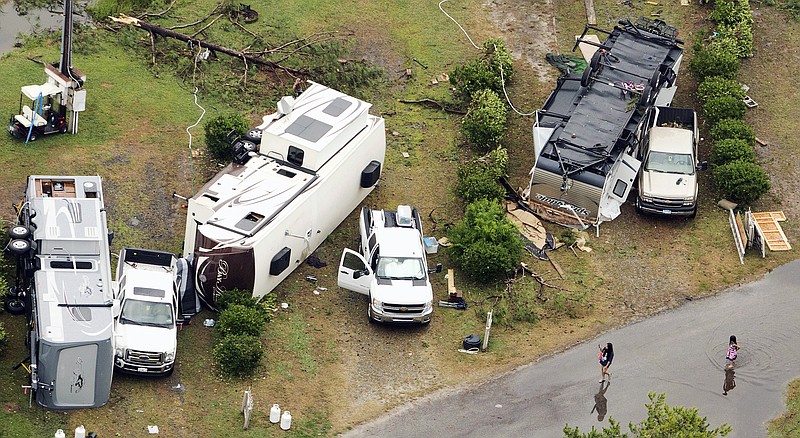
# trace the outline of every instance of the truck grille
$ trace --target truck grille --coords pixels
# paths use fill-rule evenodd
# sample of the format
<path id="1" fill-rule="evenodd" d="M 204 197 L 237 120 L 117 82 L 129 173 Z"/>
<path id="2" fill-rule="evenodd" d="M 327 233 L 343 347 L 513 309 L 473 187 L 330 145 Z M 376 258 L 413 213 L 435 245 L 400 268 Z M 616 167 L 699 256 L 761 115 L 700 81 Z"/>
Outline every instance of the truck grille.
<path id="1" fill-rule="evenodd" d="M 651 202 L 657 206 L 671 207 L 682 206 L 684 202 L 683 199 L 673 199 L 653 197 Z"/>
<path id="2" fill-rule="evenodd" d="M 151 366 L 155 365 L 157 366 L 163 364 L 163 360 L 162 353 L 133 350 L 128 350 L 126 354 L 126 362 L 136 366 Z"/>
<path id="3" fill-rule="evenodd" d="M 424 310 L 425 304 L 397 304 L 383 303 L 383 311 L 388 313 L 401 314 L 416 314 L 420 313 Z"/>

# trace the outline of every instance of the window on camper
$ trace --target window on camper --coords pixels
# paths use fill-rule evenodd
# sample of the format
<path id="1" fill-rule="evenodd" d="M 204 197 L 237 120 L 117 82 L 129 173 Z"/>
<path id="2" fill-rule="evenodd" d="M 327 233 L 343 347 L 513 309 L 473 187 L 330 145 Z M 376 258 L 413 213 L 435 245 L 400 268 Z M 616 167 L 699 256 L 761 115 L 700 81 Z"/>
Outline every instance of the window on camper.
<path id="1" fill-rule="evenodd" d="M 614 195 L 620 198 L 624 198 L 628 185 L 624 180 L 618 179 L 615 184 L 613 190 Z"/>
<path id="2" fill-rule="evenodd" d="M 120 323 L 148 326 L 169 328 L 174 325 L 173 309 L 169 303 L 161 303 L 137 300 L 135 299 L 128 299 L 123 302 L 120 318 Z"/>

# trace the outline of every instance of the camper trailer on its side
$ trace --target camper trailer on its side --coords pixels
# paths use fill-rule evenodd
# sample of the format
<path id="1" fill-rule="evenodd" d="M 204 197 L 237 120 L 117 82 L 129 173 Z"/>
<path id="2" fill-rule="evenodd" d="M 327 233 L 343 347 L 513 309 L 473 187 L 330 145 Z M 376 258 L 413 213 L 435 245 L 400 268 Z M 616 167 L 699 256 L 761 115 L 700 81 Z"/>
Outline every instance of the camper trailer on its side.
<path id="1" fill-rule="evenodd" d="M 30 345 L 30 386 L 39 405 L 51 409 L 93 408 L 104 405 L 109 399 L 113 368 L 112 313 L 113 294 L 109 254 L 109 239 L 100 176 L 30 176 L 24 198 L 18 209 L 18 225 L 12 229 L 12 240 L 8 247 L 18 255 L 18 285 L 15 292 L 23 296 L 28 318 L 28 338 L 25 343 Z"/>
<path id="2" fill-rule="evenodd" d="M 601 45 L 579 36 L 577 43 L 593 44 L 597 49 L 583 75 L 567 75 L 559 78 L 556 86 L 537 115 L 533 130 L 535 161 L 527 194 L 530 207 L 543 218 L 568 226 L 586 228 L 616 218 L 633 185 L 641 163 L 636 159 L 643 116 L 647 109 L 655 105 L 669 105 L 677 89 L 676 78 L 682 58 L 681 41 L 676 38 L 677 31 L 662 21 L 641 18 L 635 24 L 624 20 L 610 32 L 587 25 L 584 36 L 590 28 L 608 35 Z"/>
<path id="3" fill-rule="evenodd" d="M 193 256 L 197 292 L 211 308 L 221 292 L 235 288 L 253 291 L 254 297 L 267 294 L 303 262 L 373 189 L 378 181 L 385 156 L 385 132 L 383 119 L 369 114 L 370 104 L 314 82 L 296 98 L 284 97 L 278 104 L 278 112 L 264 117 L 264 122 L 242 138 L 233 141 L 235 160 L 200 189 L 188 202 L 184 254 Z"/>

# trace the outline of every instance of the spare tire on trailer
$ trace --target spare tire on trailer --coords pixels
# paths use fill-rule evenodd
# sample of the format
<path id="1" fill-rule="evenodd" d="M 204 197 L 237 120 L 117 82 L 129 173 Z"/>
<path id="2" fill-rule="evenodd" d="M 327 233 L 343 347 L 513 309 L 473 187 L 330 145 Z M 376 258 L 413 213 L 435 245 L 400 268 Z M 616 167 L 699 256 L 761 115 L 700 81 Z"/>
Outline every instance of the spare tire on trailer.
<path id="1" fill-rule="evenodd" d="M 21 225 L 16 225 L 11 228 L 8 233 L 11 239 L 27 239 L 30 235 L 30 230 L 27 226 Z"/>
<path id="2" fill-rule="evenodd" d="M 4 308 L 9 314 L 16 315 L 20 315 L 25 313 L 25 301 L 21 298 L 16 297 L 14 298 L 7 298 L 4 304 Z"/>
<path id="3" fill-rule="evenodd" d="M 588 87 L 591 81 L 591 77 L 592 69 L 590 68 L 586 68 L 583 73 L 582 77 L 581 78 L 581 86 L 584 87 Z"/>
<path id="4" fill-rule="evenodd" d="M 31 244 L 28 240 L 22 239 L 14 239 L 9 243 L 8 247 L 11 252 L 16 255 L 23 255 L 27 253 L 31 248 Z"/>

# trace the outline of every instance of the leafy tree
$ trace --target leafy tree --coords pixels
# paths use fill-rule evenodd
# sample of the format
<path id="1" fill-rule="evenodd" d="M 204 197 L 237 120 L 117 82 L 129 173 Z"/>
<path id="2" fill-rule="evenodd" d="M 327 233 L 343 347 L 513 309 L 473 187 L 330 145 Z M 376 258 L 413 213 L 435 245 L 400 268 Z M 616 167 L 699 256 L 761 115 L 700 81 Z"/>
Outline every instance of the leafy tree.
<path id="1" fill-rule="evenodd" d="M 448 237 L 452 244 L 447 251 L 459 265 L 465 273 L 477 280 L 488 281 L 513 270 L 519 262 L 522 254 L 522 242 L 518 235 L 517 229 L 505 216 L 504 210 L 499 202 L 481 199 L 467 205 L 464 218 L 449 230 Z"/>
<path id="2" fill-rule="evenodd" d="M 467 140 L 485 151 L 490 150 L 499 144 L 505 134 L 508 109 L 504 102 L 494 91 L 487 89 L 479 92 L 474 95 L 468 112 L 462 121 L 462 131 Z"/>
<path id="3" fill-rule="evenodd" d="M 480 58 L 455 67 L 450 76 L 450 82 L 461 96 L 470 101 L 474 94 L 485 89 L 490 89 L 499 94 L 502 93 L 504 80 L 506 84 L 510 82 L 514 75 L 512 56 L 501 39 L 489 39 L 483 45 L 483 54 Z"/>
<path id="4" fill-rule="evenodd" d="M 232 151 L 229 143 L 227 137 L 231 131 L 235 131 L 237 135 L 242 135 L 249 129 L 249 124 L 245 117 L 237 113 L 230 113 L 217 116 L 207 121 L 204 126 L 205 137 L 205 141 L 209 154 L 214 158 L 220 160 L 227 161 L 232 158 Z"/>
<path id="5" fill-rule="evenodd" d="M 771 187 L 770 181 L 769 177 L 762 167 L 755 163 L 742 159 L 740 159 L 715 167 L 713 171 L 713 175 L 715 183 L 725 198 L 737 203 L 745 205 L 750 205 L 768 191 Z"/>
<path id="6" fill-rule="evenodd" d="M 5 351 L 8 344 L 8 334 L 5 329 L 4 324 L 5 323 L 0 322 L 0 355 L 2 355 Z"/>
<path id="7" fill-rule="evenodd" d="M 629 423 L 630 436 L 640 438 L 663 437 L 681 437 L 706 438 L 725 437 L 733 430 L 729 425 L 725 424 L 711 430 L 706 417 L 701 417 L 697 409 L 678 406 L 672 407 L 665 403 L 665 393 L 657 394 L 651 391 L 648 395 L 650 402 L 645 404 L 648 411 L 648 418 L 637 424 Z M 563 430 L 565 438 L 617 438 L 628 437 L 628 433 L 623 433 L 619 423 L 610 416 L 609 420 L 610 426 L 599 431 L 592 427 L 591 431 L 585 434 L 580 432 L 579 427 L 571 428 L 566 424 Z"/>

